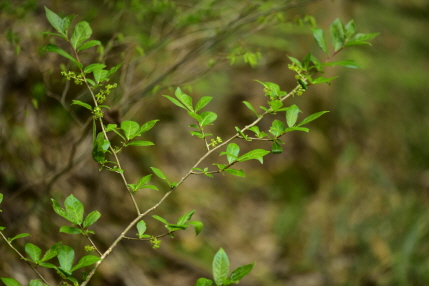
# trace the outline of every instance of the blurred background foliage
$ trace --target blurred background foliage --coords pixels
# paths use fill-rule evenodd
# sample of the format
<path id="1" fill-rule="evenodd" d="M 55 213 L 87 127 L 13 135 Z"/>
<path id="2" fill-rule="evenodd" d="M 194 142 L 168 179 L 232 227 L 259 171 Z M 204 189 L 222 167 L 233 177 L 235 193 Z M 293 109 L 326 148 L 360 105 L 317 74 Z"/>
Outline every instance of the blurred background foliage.
<path id="1" fill-rule="evenodd" d="M 71 193 L 84 202 L 87 212 L 98 209 L 103 215 L 94 228 L 96 243 L 104 250 L 135 215 L 119 177 L 106 171 L 100 172 L 91 157 L 90 114 L 82 108 L 70 105 L 72 99 L 90 100 L 85 88 L 66 81 L 60 75 L 61 69 L 75 69 L 58 55 L 45 53 L 41 48 L 49 42 L 63 43 L 40 33 L 52 30 L 45 18 L 43 5 L 62 16 L 76 13 L 77 21 L 86 20 L 92 25 L 94 39 L 102 41 L 104 49 L 84 53 L 85 65 L 100 60 L 110 67 L 124 60 L 120 75 L 111 79 L 120 85 L 111 95 L 108 104 L 115 107 L 105 115 L 106 124 L 134 120 L 141 123 L 155 119 L 162 120 L 144 137 L 157 145 L 143 148 L 128 147 L 120 156 L 130 182 L 150 173 L 150 166 L 158 167 L 174 180 L 181 178 L 204 152 L 203 142 L 188 133 L 189 116 L 160 95 L 171 95 L 177 86 L 194 97 L 213 96 L 214 100 L 206 109 L 220 115 L 210 132 L 224 139 L 234 134 L 234 126 L 244 126 L 253 120 L 253 115 L 241 102 L 245 100 L 256 106 L 266 103 L 261 86 L 252 79 L 275 82 L 288 91 L 296 85 L 294 75 L 287 67 L 287 55 L 302 59 L 309 51 L 324 59 L 311 36 L 311 15 L 325 31 L 337 16 L 344 22 L 354 19 L 360 33 L 381 32 L 372 45 L 352 48 L 340 54 L 337 59 L 354 59 L 363 69 L 330 68 L 326 75 L 341 75 L 330 85 L 311 86 L 303 96 L 288 100 L 287 104 L 297 104 L 306 116 L 321 110 L 332 111 L 309 125 L 310 133 L 292 133 L 285 138 L 284 154 L 267 156 L 263 166 L 256 161 L 241 165 L 247 175 L 246 179 L 229 176 L 192 177 L 155 212 L 171 221 L 195 208 L 194 218 L 205 222 L 205 228 L 199 238 L 190 230 L 177 234 L 174 240 L 165 238 L 159 251 L 144 242 L 124 241 L 102 266 L 92 285 L 193 285 L 199 276 L 210 277 L 211 258 L 220 246 L 226 250 L 234 266 L 257 262 L 252 274 L 240 283 L 245 286 L 270 285 L 316 286 L 329 285 L 429 285 L 429 218 L 427 209 L 429 189 L 429 111 L 426 97 L 429 65 L 429 38 L 424 36 L 429 29 L 429 4 L 422 0 L 244 1 L 182 0 L 124 1 L 2 0 L 0 4 L 0 192 L 5 195 L 0 222 L 9 237 L 28 231 L 33 237 L 15 241 L 19 247 L 30 241 L 45 250 L 59 240 L 83 253 L 84 239 L 57 233 L 65 221 L 53 213 L 50 197 L 63 201 Z M 0 273 L 2 277 L 13 277 L 23 283 L 34 276 L 4 243 L 0 242 Z M 142 190 L 137 197 L 142 208 L 152 207 L 167 189 L 154 178 L 161 191 Z M 157 234 L 165 230 L 155 221 L 146 218 L 149 233 Z M 271 147 L 260 143 L 237 142 L 243 149 Z M 212 156 L 203 167 L 210 167 L 210 162 L 224 163 L 224 158 Z M 259 126 L 267 131 L 269 119 Z"/>

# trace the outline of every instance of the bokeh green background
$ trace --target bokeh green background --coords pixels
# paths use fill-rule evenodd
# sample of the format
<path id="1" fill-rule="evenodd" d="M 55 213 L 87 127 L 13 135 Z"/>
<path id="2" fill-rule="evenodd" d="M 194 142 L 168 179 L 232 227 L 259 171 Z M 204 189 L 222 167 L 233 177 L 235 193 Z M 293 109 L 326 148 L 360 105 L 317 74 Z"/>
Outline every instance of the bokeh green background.
<path id="1" fill-rule="evenodd" d="M 9 237 L 28 231 L 33 237 L 17 240 L 15 244 L 20 250 L 27 241 L 46 249 L 58 241 L 74 247 L 79 255 L 83 255 L 84 238 L 57 233 L 65 221 L 52 211 L 50 197 L 63 201 L 71 192 L 85 203 L 86 211 L 99 210 L 103 215 L 94 227 L 96 243 L 104 250 L 135 215 L 119 176 L 106 171 L 99 172 L 91 157 L 91 136 L 88 111 L 70 104 L 72 99 L 90 100 L 85 88 L 64 81 L 60 74 L 61 68 L 74 69 L 59 55 L 43 53 L 43 46 L 54 40 L 39 33 L 52 30 L 45 18 L 43 5 L 63 16 L 74 13 L 91 24 L 93 36 L 106 46 L 104 58 L 94 51 L 85 54 L 83 60 L 87 65 L 101 58 L 110 66 L 126 61 L 119 75 L 111 80 L 121 85 L 110 97 L 112 111 L 105 116 L 109 123 L 132 119 L 141 123 L 155 119 L 162 120 L 144 137 L 157 145 L 143 148 L 130 147 L 120 155 L 127 177 L 132 182 L 149 173 L 151 165 L 161 169 L 173 180 L 179 180 L 204 152 L 202 141 L 189 135 L 190 116 L 160 95 L 172 95 L 177 85 L 195 98 L 214 96 L 206 110 L 217 112 L 219 118 L 209 130 L 225 139 L 234 134 L 234 126 L 243 126 L 253 121 L 253 115 L 242 103 L 245 99 L 257 107 L 265 102 L 261 86 L 252 79 L 278 83 L 284 91 L 291 90 L 296 84 L 287 55 L 302 59 L 309 51 L 324 59 L 314 42 L 309 24 L 298 25 L 296 20 L 310 14 L 325 31 L 337 16 L 344 22 L 354 19 L 360 33 L 381 33 L 370 45 L 351 48 L 338 55 L 338 59 L 353 59 L 363 68 L 355 70 L 338 67 L 327 69 L 327 75 L 340 75 L 331 85 L 312 86 L 303 96 L 290 99 L 286 104 L 297 104 L 303 112 L 302 117 L 324 109 L 331 111 L 309 125 L 310 133 L 289 133 L 283 154 L 266 156 L 263 166 L 255 161 L 241 166 L 247 175 L 246 179 L 219 175 L 214 179 L 193 176 L 153 213 L 172 220 L 195 208 L 194 218 L 204 222 L 206 228 L 197 238 L 191 229 L 177 234 L 175 240 L 164 238 L 160 250 L 152 250 L 149 244 L 125 240 L 102 266 L 91 285 L 193 285 L 198 277 L 210 277 L 211 259 L 219 247 L 224 247 L 234 267 L 256 261 L 254 271 L 239 284 L 244 286 L 401 285 L 429 285 L 429 228 L 428 203 L 429 181 L 429 122 L 427 92 L 429 71 L 429 4 L 424 0 L 246 1 L 0 1 L 0 192 L 4 194 L 0 224 L 7 227 L 5 232 Z M 4 242 L 0 242 L 0 277 L 13 277 L 23 283 L 35 277 Z M 142 190 L 137 197 L 144 210 L 158 201 L 166 190 L 161 181 L 153 180 L 162 191 Z M 253 68 L 239 59 L 230 67 L 228 55 L 233 51 L 261 52 L 259 64 Z M 245 150 L 271 147 L 259 142 L 235 141 Z M 163 226 L 148 217 L 148 233 L 163 233 Z M 281 12 L 286 22 L 278 22 L 279 13 L 260 18 L 268 10 Z M 202 167 L 209 167 L 212 162 L 223 163 L 224 158 L 213 156 Z M 271 123 L 268 119 L 259 125 L 266 131 Z M 44 271 L 50 280 L 54 274 Z M 210 58 L 216 63 L 211 69 Z"/>

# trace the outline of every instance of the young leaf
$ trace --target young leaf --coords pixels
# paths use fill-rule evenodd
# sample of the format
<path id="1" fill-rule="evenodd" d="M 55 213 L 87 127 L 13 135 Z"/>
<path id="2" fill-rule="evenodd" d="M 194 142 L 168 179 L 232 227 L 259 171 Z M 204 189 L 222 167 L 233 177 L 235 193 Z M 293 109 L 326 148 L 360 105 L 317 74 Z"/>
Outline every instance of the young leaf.
<path id="1" fill-rule="evenodd" d="M 217 114 L 207 111 L 209 112 L 204 112 L 200 114 L 201 120 L 199 120 L 200 125 L 202 126 L 206 126 L 210 124 L 217 119 Z"/>
<path id="2" fill-rule="evenodd" d="M 110 146 L 110 142 L 106 140 L 105 139 L 103 132 L 100 132 L 96 137 L 96 141 L 95 139 L 94 144 L 92 152 L 92 156 L 95 162 L 99 163 L 103 163 L 105 159 L 105 154 Z"/>
<path id="3" fill-rule="evenodd" d="M 82 68 L 82 64 L 78 62 L 78 61 L 65 51 L 63 50 L 57 46 L 52 44 L 48 44 L 48 45 L 44 47 L 44 50 L 50 52 L 54 52 L 59 54 L 75 63 L 79 68 Z"/>
<path id="4" fill-rule="evenodd" d="M 71 273 L 72 272 L 76 270 L 93 264 L 101 260 L 100 259 L 100 258 L 96 256 L 92 255 L 87 255 L 83 257 L 79 260 L 79 262 L 71 269 Z"/>
<path id="5" fill-rule="evenodd" d="M 213 283 L 213 281 L 209 279 L 203 278 L 199 278 L 197 281 L 195 286 L 211 286 Z"/>
<path id="6" fill-rule="evenodd" d="M 195 210 L 194 210 L 192 211 L 191 211 L 180 217 L 177 222 L 177 225 L 185 225 L 192 217 L 195 212 Z"/>
<path id="7" fill-rule="evenodd" d="M 97 84 L 107 79 L 108 75 L 108 71 L 107 70 L 99 69 L 95 69 L 93 72 L 94 78 Z"/>
<path id="8" fill-rule="evenodd" d="M 91 111 L 92 111 L 92 109 L 91 105 L 88 104 L 78 100 L 72 100 L 72 105 L 75 104 L 75 105 L 79 105 Z"/>
<path id="9" fill-rule="evenodd" d="M 49 22 L 61 35 L 66 36 L 66 31 L 64 30 L 63 19 L 56 14 L 45 6 L 44 8 L 45 8 L 46 17 Z"/>
<path id="10" fill-rule="evenodd" d="M 60 245 L 61 247 L 61 242 L 55 244 L 47 251 L 46 251 L 45 255 L 42 257 L 41 262 L 47 261 L 53 258 L 58 255 L 59 249 Z"/>
<path id="11" fill-rule="evenodd" d="M 123 121 L 121 124 L 121 128 L 124 132 L 125 136 L 128 140 L 132 139 L 137 135 L 139 128 L 139 124 L 133 121 Z"/>
<path id="12" fill-rule="evenodd" d="M 348 39 L 350 39 L 356 32 L 356 26 L 354 22 L 354 20 L 350 20 L 346 25 L 345 27 L 346 37 Z"/>
<path id="13" fill-rule="evenodd" d="M 223 281 L 227 278 L 229 270 L 229 266 L 230 266 L 228 257 L 224 250 L 221 247 L 220 249 L 216 254 L 214 257 L 212 265 L 213 276 L 215 281 L 216 285 L 223 285 Z"/>
<path id="14" fill-rule="evenodd" d="M 67 214 L 66 212 L 55 199 L 51 198 L 51 200 L 53 203 L 53 208 L 56 213 L 64 218 L 68 220 Z"/>
<path id="15" fill-rule="evenodd" d="M 264 156 L 271 152 L 261 149 L 255 149 L 245 154 L 237 159 L 237 161 L 241 162 L 253 159 L 255 159 L 261 162 L 262 165 L 263 161 L 263 156 Z"/>
<path id="16" fill-rule="evenodd" d="M 170 224 L 163 218 L 159 216 L 155 215 L 152 216 L 152 217 L 158 220 L 159 221 L 160 221 L 166 225 Z"/>
<path id="17" fill-rule="evenodd" d="M 150 167 L 156 175 L 160 178 L 164 180 L 167 180 L 167 178 L 162 171 L 154 167 Z"/>
<path id="18" fill-rule="evenodd" d="M 81 224 L 83 220 L 84 207 L 80 201 L 72 195 L 71 195 L 66 198 L 64 204 L 68 218 L 72 223 L 77 224 Z"/>
<path id="19" fill-rule="evenodd" d="M 0 204 L 2 202 L 3 198 L 3 194 L 1 192 L 0 194 Z"/>
<path id="20" fill-rule="evenodd" d="M 22 285 L 15 280 L 16 279 L 10 278 L 0 278 L 1 281 L 7 286 L 20 286 Z"/>
<path id="21" fill-rule="evenodd" d="M 319 77 L 317 78 L 312 81 L 312 84 L 315 84 L 326 83 L 330 84 L 331 81 L 339 77 L 337 76 L 331 78 Z"/>
<path id="22" fill-rule="evenodd" d="M 379 35 L 379 33 L 367 33 L 369 34 L 358 33 L 349 41 L 345 44 L 346 47 L 350 46 L 363 45 L 371 45 L 371 43 L 367 42 L 367 41 L 372 39 Z"/>
<path id="23" fill-rule="evenodd" d="M 92 40 L 88 41 L 82 44 L 77 50 L 79 52 L 92 47 L 94 46 L 101 45 L 101 42 L 97 40 Z"/>
<path id="24" fill-rule="evenodd" d="M 139 237 L 143 236 L 144 232 L 145 234 L 146 228 L 147 230 L 146 223 L 142 220 L 138 222 L 136 226 L 138 231 L 138 235 Z"/>
<path id="25" fill-rule="evenodd" d="M 283 150 L 280 144 L 274 141 L 272 145 L 272 153 L 275 154 L 279 154 L 283 152 Z"/>
<path id="26" fill-rule="evenodd" d="M 26 233 L 23 233 L 19 234 L 13 237 L 14 238 L 10 238 L 9 237 L 8 242 L 11 242 L 16 239 L 25 237 L 30 236 L 31 236 L 30 234 Z"/>
<path id="27" fill-rule="evenodd" d="M 272 111 L 274 111 L 274 112 L 281 108 L 283 105 L 283 103 L 279 100 L 272 100 L 274 101 L 270 101 L 269 104 L 271 107 Z"/>
<path id="28" fill-rule="evenodd" d="M 317 44 L 323 52 L 325 52 L 328 56 L 329 52 L 326 43 L 323 30 L 318 28 L 316 29 L 312 29 L 313 35 L 315 40 Z"/>
<path id="29" fill-rule="evenodd" d="M 201 232 L 204 226 L 202 222 L 198 221 L 192 221 L 187 223 L 193 226 L 194 226 L 196 235 L 197 237 Z"/>
<path id="30" fill-rule="evenodd" d="M 139 129 L 138 134 L 142 134 L 142 133 L 146 132 L 152 128 L 153 128 L 153 126 L 160 120 L 153 120 L 149 121 L 142 125 Z"/>
<path id="31" fill-rule="evenodd" d="M 301 126 L 310 122 L 316 119 L 322 115 L 330 111 L 322 111 L 320 112 L 319 112 L 312 114 L 311 115 L 307 117 L 298 124 L 297 127 Z"/>
<path id="32" fill-rule="evenodd" d="M 299 112 L 300 112 L 299 108 L 295 105 L 293 105 L 289 107 L 286 112 L 286 120 L 287 124 L 289 127 L 293 127 L 295 124 L 297 120 Z"/>
<path id="33" fill-rule="evenodd" d="M 331 37 L 335 52 L 342 48 L 344 45 L 346 37 L 345 32 L 344 26 L 339 18 L 338 18 L 331 24 L 330 29 Z"/>
<path id="34" fill-rule="evenodd" d="M 193 109 L 192 102 L 192 98 L 181 91 L 182 90 L 178 87 L 176 90 L 175 95 L 186 108 L 188 111 L 195 112 Z"/>
<path id="35" fill-rule="evenodd" d="M 253 268 L 255 263 L 254 263 L 246 265 L 242 266 L 241 266 L 234 270 L 231 274 L 229 278 L 229 280 L 233 281 L 237 281 L 233 283 L 237 283 L 242 279 L 249 273 L 250 273 Z"/>
<path id="36" fill-rule="evenodd" d="M 198 102 L 195 108 L 195 112 L 197 112 L 206 106 L 212 99 L 212 97 L 207 96 L 203 96 Z"/>
<path id="37" fill-rule="evenodd" d="M 96 70 L 100 70 L 106 67 L 106 66 L 107 65 L 96 63 L 88 65 L 84 69 L 84 73 L 90 73 Z"/>
<path id="38" fill-rule="evenodd" d="M 293 63 L 299 67 L 302 68 L 302 66 L 301 62 L 297 59 L 293 57 L 289 56 L 288 57 L 292 62 Z"/>
<path id="39" fill-rule="evenodd" d="M 43 284 L 41 280 L 39 279 L 34 279 L 32 280 L 31 280 L 28 286 L 43 286 Z"/>
<path id="40" fill-rule="evenodd" d="M 74 28 L 70 41 L 72 45 L 75 49 L 78 47 L 91 36 L 92 32 L 91 28 L 88 22 L 84 21 L 80 21 L 82 22 L 77 23 L 75 27 Z"/>
<path id="41" fill-rule="evenodd" d="M 152 185 L 146 185 L 141 188 L 143 189 L 150 189 L 154 190 L 159 191 L 159 190 L 156 186 Z"/>
<path id="42" fill-rule="evenodd" d="M 276 137 L 277 137 L 284 133 L 285 129 L 285 127 L 284 123 L 279 120 L 274 120 L 271 127 L 269 131 Z"/>
<path id="43" fill-rule="evenodd" d="M 245 101 L 243 101 L 243 103 L 259 118 L 260 116 L 249 102 Z"/>
<path id="44" fill-rule="evenodd" d="M 241 177 L 245 177 L 245 174 L 243 170 L 239 170 L 230 168 L 226 169 L 224 171 L 232 175 Z"/>
<path id="45" fill-rule="evenodd" d="M 152 174 L 145 176 L 140 179 L 139 180 L 137 184 L 136 185 L 136 190 L 139 190 L 140 189 L 150 181 Z"/>
<path id="46" fill-rule="evenodd" d="M 167 98 L 171 101 L 171 102 L 180 107 L 186 110 L 188 109 L 184 106 L 184 105 L 174 98 L 167 95 L 162 95 Z"/>
<path id="47" fill-rule="evenodd" d="M 63 226 L 60 228 L 60 232 L 64 233 L 73 234 L 82 234 L 83 232 L 80 228 L 67 226 Z"/>
<path id="48" fill-rule="evenodd" d="M 74 259 L 74 255 L 75 255 L 74 251 L 71 247 L 64 245 L 63 245 L 59 248 L 59 252 L 57 256 L 61 269 L 69 273 L 72 268 L 73 263 Z"/>
<path id="49" fill-rule="evenodd" d="M 133 141 L 128 143 L 127 142 L 127 146 L 149 146 L 154 145 L 154 143 L 149 141 Z"/>
<path id="50" fill-rule="evenodd" d="M 304 127 L 290 127 L 286 129 L 286 132 L 296 131 L 300 131 L 309 132 L 309 129 Z"/>
<path id="51" fill-rule="evenodd" d="M 31 243 L 27 243 L 25 246 L 25 251 L 29 256 L 32 260 L 33 262 L 38 263 L 40 260 L 41 253 L 41 249 L 35 245 Z"/>
<path id="52" fill-rule="evenodd" d="M 85 219 L 83 223 L 83 228 L 85 228 L 85 229 L 96 222 L 101 216 L 101 215 L 98 211 L 94 211 L 90 213 L 89 213 Z"/>
<path id="53" fill-rule="evenodd" d="M 343 60 L 345 61 L 340 61 L 325 63 L 321 65 L 324 66 L 338 66 L 336 65 L 344 66 L 348 68 L 359 68 L 359 64 L 358 66 L 353 60 Z"/>
<path id="54" fill-rule="evenodd" d="M 228 154 L 232 154 L 234 156 L 228 155 L 227 154 L 227 159 L 229 164 L 233 163 L 238 157 L 240 151 L 240 147 L 236 144 L 234 143 L 230 143 L 227 147 L 226 151 Z"/>
<path id="55" fill-rule="evenodd" d="M 114 67 L 111 68 L 108 72 L 106 76 L 107 77 L 113 74 L 121 67 L 124 62 L 122 62 L 120 63 Z"/>

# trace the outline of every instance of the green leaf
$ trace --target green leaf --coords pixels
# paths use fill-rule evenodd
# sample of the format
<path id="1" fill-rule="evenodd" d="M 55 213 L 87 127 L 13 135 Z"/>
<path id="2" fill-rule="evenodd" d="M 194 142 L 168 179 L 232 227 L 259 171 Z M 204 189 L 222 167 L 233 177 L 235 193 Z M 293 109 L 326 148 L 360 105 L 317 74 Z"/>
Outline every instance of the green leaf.
<path id="1" fill-rule="evenodd" d="M 230 143 L 227 147 L 226 152 L 231 155 L 227 155 L 227 159 L 229 164 L 233 163 L 238 157 L 240 151 L 240 147 L 236 144 L 234 143 Z M 231 156 L 232 154 L 234 156 Z"/>
<path id="2" fill-rule="evenodd" d="M 74 255 L 75 255 L 74 251 L 71 247 L 64 245 L 63 245 L 59 248 L 59 252 L 57 256 L 61 269 L 67 272 L 69 272 L 71 271 L 74 259 Z"/>
<path id="3" fill-rule="evenodd" d="M 154 167 L 150 167 L 155 174 L 160 178 L 164 180 L 167 180 L 167 178 L 162 171 Z"/>
<path id="4" fill-rule="evenodd" d="M 152 128 L 153 128 L 153 126 L 160 120 L 153 120 L 149 121 L 143 124 L 139 129 L 138 134 L 142 134 L 142 133 L 146 132 Z"/>
<path id="5" fill-rule="evenodd" d="M 79 262 L 71 269 L 71 273 L 72 272 L 76 270 L 93 264 L 101 260 L 99 257 L 92 255 L 87 255 L 83 257 L 79 260 Z"/>
<path id="6" fill-rule="evenodd" d="M 339 18 L 338 18 L 331 24 L 330 29 L 331 37 L 335 52 L 342 48 L 344 45 L 346 37 L 345 32 L 345 30 L 343 25 Z"/>
<path id="7" fill-rule="evenodd" d="M 299 67 L 302 68 L 302 66 L 301 62 L 297 59 L 293 57 L 289 56 L 288 57 L 292 62 L 293 63 Z"/>
<path id="8" fill-rule="evenodd" d="M 281 146 L 281 145 L 274 141 L 272 145 L 272 153 L 275 154 L 279 154 L 283 152 L 283 150 Z"/>
<path id="9" fill-rule="evenodd" d="M 354 20 L 350 20 L 346 25 L 345 27 L 346 37 L 348 39 L 349 39 L 355 34 L 357 29 L 356 28 L 356 24 L 355 26 Z"/>
<path id="10" fill-rule="evenodd" d="M 176 90 L 175 95 L 184 106 L 186 106 L 186 109 L 192 112 L 196 112 L 193 109 L 192 102 L 192 98 L 181 91 L 182 90 L 178 87 Z"/>
<path id="11" fill-rule="evenodd" d="M 9 237 L 8 242 L 11 242 L 15 240 L 16 239 L 26 237 L 31 236 L 30 234 L 26 233 L 23 233 L 19 234 L 13 237 L 14 238 L 10 238 Z"/>
<path id="12" fill-rule="evenodd" d="M 0 204 L 3 200 L 3 195 L 4 194 L 0 193 Z"/>
<path id="13" fill-rule="evenodd" d="M 111 68 L 108 72 L 106 77 L 107 77 L 113 74 L 121 67 L 124 62 L 122 62 L 116 65 L 116 66 Z"/>
<path id="14" fill-rule="evenodd" d="M 168 98 L 171 102 L 180 107 L 186 110 L 187 110 L 186 107 L 177 100 L 174 98 L 167 95 L 162 95 L 167 98 Z"/>
<path id="15" fill-rule="evenodd" d="M 146 229 L 147 229 L 146 224 L 143 220 L 140 220 L 137 224 L 136 226 L 138 231 L 138 236 L 140 237 L 145 233 Z"/>
<path id="16" fill-rule="evenodd" d="M 351 60 L 343 60 L 345 61 L 340 61 L 325 63 L 321 65 L 326 66 L 335 66 L 339 65 L 340 66 L 344 66 L 350 68 L 359 68 L 359 65 L 356 64 L 355 61 Z"/>
<path id="17" fill-rule="evenodd" d="M 211 286 L 213 283 L 213 281 L 209 279 L 203 278 L 199 278 L 197 281 L 195 286 Z"/>
<path id="18" fill-rule="evenodd" d="M 313 80 L 312 83 L 313 84 L 328 83 L 329 85 L 331 81 L 339 77 L 337 76 L 329 78 L 322 77 L 319 77 Z"/>
<path id="19" fill-rule="evenodd" d="M 366 34 L 358 33 L 349 41 L 345 44 L 346 47 L 350 46 L 363 45 L 370 45 L 372 44 L 366 41 L 370 40 L 379 35 L 379 33 L 372 33 Z"/>
<path id="20" fill-rule="evenodd" d="M 212 265 L 214 281 L 218 286 L 223 284 L 224 279 L 226 279 L 228 275 L 229 270 L 229 266 L 230 266 L 228 257 L 224 250 L 221 247 L 220 249 L 216 254 L 214 257 Z"/>
<path id="21" fill-rule="evenodd" d="M 94 78 L 97 84 L 107 79 L 108 75 L 108 71 L 107 70 L 99 69 L 95 69 L 93 72 Z"/>
<path id="22" fill-rule="evenodd" d="M 139 180 L 137 184 L 136 185 L 136 190 L 140 189 L 150 181 L 152 174 L 145 176 L 140 179 Z"/>
<path id="23" fill-rule="evenodd" d="M 60 232 L 64 233 L 73 234 L 82 234 L 83 232 L 80 228 L 67 226 L 63 226 L 60 228 Z"/>
<path id="24" fill-rule="evenodd" d="M 43 262 L 39 264 L 41 266 L 47 268 L 57 268 L 57 266 L 50 263 L 45 263 Z"/>
<path id="25" fill-rule="evenodd" d="M 243 102 L 255 115 L 259 118 L 260 116 L 256 111 L 252 105 L 248 102 L 247 101 L 243 101 Z"/>
<path id="26" fill-rule="evenodd" d="M 320 112 L 319 112 L 312 114 L 311 115 L 307 117 L 298 124 L 297 127 L 301 126 L 310 122 L 318 118 L 322 115 L 329 112 L 330 111 L 322 111 Z"/>
<path id="27" fill-rule="evenodd" d="M 300 131 L 309 132 L 309 129 L 308 128 L 300 127 L 290 127 L 286 129 L 286 132 L 296 131 Z"/>
<path id="28" fill-rule="evenodd" d="M 206 126 L 210 124 L 217 119 L 217 114 L 207 111 L 209 112 L 204 112 L 200 114 L 201 120 L 199 120 L 200 125 L 202 126 Z"/>
<path id="29" fill-rule="evenodd" d="M 154 145 L 154 143 L 149 141 L 132 141 L 128 143 L 127 142 L 127 146 L 149 146 Z"/>
<path id="30" fill-rule="evenodd" d="M 285 126 L 284 123 L 279 120 L 274 120 L 271 127 L 269 131 L 276 137 L 277 137 L 283 134 L 285 130 Z"/>
<path id="31" fill-rule="evenodd" d="M 65 51 L 58 47 L 58 46 L 51 44 L 49 44 L 44 47 L 44 49 L 45 51 L 58 53 L 59 54 L 75 63 L 79 68 L 82 68 L 82 64 L 78 62 L 78 61 Z"/>
<path id="32" fill-rule="evenodd" d="M 18 283 L 15 279 L 11 278 L 0 278 L 1 281 L 7 286 L 20 286 L 22 285 Z"/>
<path id="33" fill-rule="evenodd" d="M 44 8 L 45 8 L 46 17 L 49 22 L 61 35 L 66 36 L 66 31 L 64 30 L 63 19 L 56 14 L 45 6 Z"/>
<path id="34" fill-rule="evenodd" d="M 156 186 L 152 185 L 146 185 L 141 188 L 143 189 L 150 189 L 154 190 L 159 191 L 159 190 Z"/>
<path id="35" fill-rule="evenodd" d="M 61 247 L 61 242 L 54 244 L 50 249 L 46 251 L 45 255 L 42 257 L 41 262 L 47 261 L 53 258 L 58 255 L 59 249 L 60 245 Z"/>
<path id="36" fill-rule="evenodd" d="M 92 40 L 88 41 L 82 44 L 77 50 L 79 52 L 92 47 L 94 46 L 101 45 L 101 42 L 97 40 Z"/>
<path id="37" fill-rule="evenodd" d="M 276 111 L 282 107 L 283 105 L 283 103 L 279 100 L 272 100 L 274 101 L 270 101 L 269 104 L 271 107 L 272 111 Z"/>
<path id="38" fill-rule="evenodd" d="M 202 222 L 198 221 L 192 221 L 187 223 L 193 226 L 194 226 L 196 235 L 197 237 L 200 234 L 204 226 Z"/>
<path id="39" fill-rule="evenodd" d="M 75 27 L 74 28 L 70 41 L 72 45 L 75 49 L 80 46 L 83 42 L 90 38 L 91 34 L 92 34 L 92 30 L 88 22 L 84 21 L 80 21 L 82 22 L 77 23 Z"/>
<path id="40" fill-rule="evenodd" d="M 163 218 L 159 216 L 155 215 L 152 216 L 152 217 L 158 220 L 159 221 L 160 221 L 166 225 L 170 224 Z"/>
<path id="41" fill-rule="evenodd" d="M 231 274 L 228 280 L 237 281 L 233 283 L 237 283 L 242 279 L 248 274 L 250 273 L 253 268 L 255 263 L 254 263 L 246 265 L 242 266 L 241 266 L 234 270 Z"/>
<path id="42" fill-rule="evenodd" d="M 43 286 L 43 284 L 41 280 L 39 279 L 34 279 L 32 280 L 31 280 L 28 286 Z"/>
<path id="43" fill-rule="evenodd" d="M 243 170 L 239 170 L 230 168 L 226 169 L 224 171 L 232 175 L 241 177 L 245 177 L 245 174 Z"/>
<path id="44" fill-rule="evenodd" d="M 212 97 L 207 96 L 203 96 L 198 102 L 195 108 L 195 112 L 197 112 L 206 106 L 212 99 Z"/>
<path id="45" fill-rule="evenodd" d="M 270 153 L 270 151 L 268 151 L 261 149 L 255 149 L 245 154 L 237 159 L 237 161 L 241 162 L 253 159 L 255 159 L 261 162 L 261 165 L 263 162 L 263 156 L 264 156 Z"/>
<path id="46" fill-rule="evenodd" d="M 101 215 L 98 211 L 94 211 L 90 213 L 89 213 L 85 219 L 83 223 L 83 228 L 85 228 L 85 229 L 96 222 L 101 216 Z"/>
<path id="47" fill-rule="evenodd" d="M 79 105 L 91 111 L 92 111 L 92 106 L 88 104 L 78 100 L 72 100 L 72 105 L 75 104 L 75 105 Z"/>
<path id="48" fill-rule="evenodd" d="M 53 208 L 56 213 L 64 218 L 68 220 L 67 214 L 66 212 L 55 199 L 51 198 L 51 200 L 53 203 Z"/>
<path id="49" fill-rule="evenodd" d="M 177 222 L 178 225 L 185 225 L 192 217 L 195 212 L 195 210 L 194 210 L 192 211 L 191 211 L 180 217 Z"/>
<path id="50" fill-rule="evenodd" d="M 299 112 L 300 112 L 299 108 L 295 105 L 293 105 L 289 107 L 286 112 L 286 120 L 287 124 L 289 127 L 293 127 L 295 124 L 297 120 Z"/>
<path id="51" fill-rule="evenodd" d="M 90 73 L 94 71 L 95 70 L 100 70 L 106 67 L 106 65 L 97 63 L 95 63 L 89 65 L 84 68 L 84 73 Z"/>
<path id="52" fill-rule="evenodd" d="M 41 253 L 41 249 L 35 245 L 31 243 L 26 243 L 25 247 L 25 251 L 29 256 L 32 260 L 33 262 L 38 263 L 40 260 Z"/>
<path id="53" fill-rule="evenodd" d="M 63 21 L 63 29 L 67 35 L 68 32 L 68 28 L 69 29 L 76 16 L 74 15 L 69 15 L 67 16 L 62 19 Z"/>
<path id="54" fill-rule="evenodd" d="M 108 124 L 106 128 L 105 126 L 106 132 L 108 132 L 113 131 L 117 129 L 117 125 L 115 124 Z"/>
<path id="55" fill-rule="evenodd" d="M 71 195 L 66 198 L 66 199 L 64 204 L 67 215 L 67 216 L 72 223 L 77 224 L 81 224 L 83 220 L 84 207 L 80 201 L 72 195 Z"/>
<path id="56" fill-rule="evenodd" d="M 128 140 L 132 139 L 136 136 L 138 135 L 139 125 L 137 122 L 131 121 L 123 121 L 121 124 L 121 128 L 124 132 L 125 136 Z"/>
<path id="57" fill-rule="evenodd" d="M 95 162 L 100 163 L 104 162 L 105 158 L 105 154 L 109 148 L 110 146 L 110 142 L 106 140 L 105 139 L 104 134 L 105 133 L 101 132 L 96 136 L 96 141 L 95 139 L 93 149 L 92 153 L 92 156 Z"/>
<path id="58" fill-rule="evenodd" d="M 321 50 L 327 54 L 329 54 L 329 52 L 326 43 L 324 35 L 324 31 L 322 29 L 318 29 L 318 28 L 316 29 L 312 29 L 313 35 L 315 40 L 317 44 L 320 48 Z"/>

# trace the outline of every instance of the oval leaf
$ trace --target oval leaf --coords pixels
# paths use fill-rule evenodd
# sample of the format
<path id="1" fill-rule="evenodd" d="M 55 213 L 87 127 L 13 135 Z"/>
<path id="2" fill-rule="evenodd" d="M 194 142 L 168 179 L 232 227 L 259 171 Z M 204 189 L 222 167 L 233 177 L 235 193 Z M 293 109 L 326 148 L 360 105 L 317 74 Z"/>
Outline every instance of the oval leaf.
<path id="1" fill-rule="evenodd" d="M 216 254 L 214 257 L 212 265 L 213 276 L 215 281 L 216 285 L 223 285 L 223 280 L 227 278 L 229 270 L 229 260 L 227 255 L 224 250 L 221 247 L 220 249 Z"/>

